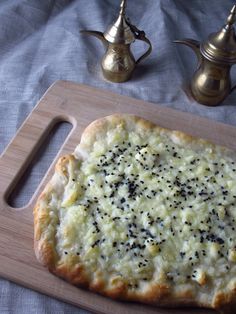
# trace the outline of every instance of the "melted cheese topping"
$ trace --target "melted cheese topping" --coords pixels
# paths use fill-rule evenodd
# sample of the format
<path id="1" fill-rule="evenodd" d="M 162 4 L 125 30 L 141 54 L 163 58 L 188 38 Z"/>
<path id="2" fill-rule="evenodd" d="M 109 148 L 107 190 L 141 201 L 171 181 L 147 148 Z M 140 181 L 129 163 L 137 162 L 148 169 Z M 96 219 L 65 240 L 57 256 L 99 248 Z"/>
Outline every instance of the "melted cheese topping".
<path id="1" fill-rule="evenodd" d="M 56 234 L 57 245 L 56 249 L 61 260 L 73 257 L 84 264 L 90 274 L 98 270 L 127 282 L 131 290 L 151 281 L 167 282 L 179 284 L 191 283 L 197 285 L 217 285 L 219 289 L 224 287 L 236 273 L 236 237 L 235 226 L 236 212 L 235 208 L 236 198 L 236 163 L 218 147 L 198 141 L 196 146 L 188 144 L 172 133 L 166 133 L 159 130 L 134 132 L 127 132 L 121 124 L 96 141 L 86 160 L 75 162 L 67 180 L 62 201 L 52 197 L 51 207 L 59 208 L 59 222 Z"/>

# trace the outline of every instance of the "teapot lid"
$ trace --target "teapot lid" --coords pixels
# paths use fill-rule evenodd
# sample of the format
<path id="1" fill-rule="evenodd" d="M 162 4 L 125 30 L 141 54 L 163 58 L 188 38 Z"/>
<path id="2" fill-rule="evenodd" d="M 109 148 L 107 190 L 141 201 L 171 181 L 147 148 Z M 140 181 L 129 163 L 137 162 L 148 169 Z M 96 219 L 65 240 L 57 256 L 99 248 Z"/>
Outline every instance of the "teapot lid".
<path id="1" fill-rule="evenodd" d="M 236 5 L 234 5 L 227 19 L 227 22 L 219 32 L 213 33 L 208 37 L 208 40 L 202 43 L 200 48 L 203 55 L 204 56 L 211 61 L 215 62 L 224 63 L 231 65 L 236 63 L 236 37 L 234 28 L 234 24 L 236 20 Z"/>
<path id="2" fill-rule="evenodd" d="M 125 13 L 126 7 L 126 0 L 122 0 L 120 7 L 120 12 L 118 17 L 114 24 L 108 28 L 106 32 L 104 34 L 105 39 L 109 42 L 111 43 L 122 44 L 129 44 L 135 41 L 135 34 L 131 28 L 131 26 L 127 20 L 126 17 L 126 11 Z"/>

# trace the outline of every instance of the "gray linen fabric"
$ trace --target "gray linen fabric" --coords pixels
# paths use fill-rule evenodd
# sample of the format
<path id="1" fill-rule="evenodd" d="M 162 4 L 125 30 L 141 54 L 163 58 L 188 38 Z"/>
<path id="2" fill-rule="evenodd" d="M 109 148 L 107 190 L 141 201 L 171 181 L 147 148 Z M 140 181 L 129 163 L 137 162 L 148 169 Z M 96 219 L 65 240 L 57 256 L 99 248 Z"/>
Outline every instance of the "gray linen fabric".
<path id="1" fill-rule="evenodd" d="M 137 68 L 132 80 L 126 83 L 114 84 L 104 81 L 98 64 L 103 52 L 103 46 L 94 38 L 84 38 L 79 33 L 79 29 L 87 29 L 104 30 L 114 19 L 118 11 L 119 0 L 0 0 L 0 154 L 44 92 L 54 81 L 59 79 L 70 80 L 109 90 L 189 112 L 236 126 L 236 92 L 231 94 L 220 107 L 210 108 L 200 105 L 188 98 L 183 90 L 186 83 L 190 79 L 196 64 L 196 59 L 192 51 L 188 48 L 177 46 L 171 42 L 175 39 L 189 37 L 202 40 L 211 32 L 221 27 L 234 1 L 226 0 L 128 0 L 128 14 L 132 22 L 145 31 L 153 44 L 153 54 Z M 5 280 L 0 280 L 0 314 L 15 313 L 83 313 L 87 312 L 18 286 Z M 23 204 L 28 200 L 33 188 L 33 184 L 29 184 L 20 199 Z M 133 46 L 136 56 L 140 55 L 146 46 L 138 41 Z M 44 163 L 37 160 L 38 170 L 30 173 L 32 182 L 42 170 Z M 236 82 L 236 71 L 232 70 L 232 76 Z M 60 137 L 56 137 L 56 142 L 60 144 Z M 50 157 L 50 152 L 46 158 Z"/>

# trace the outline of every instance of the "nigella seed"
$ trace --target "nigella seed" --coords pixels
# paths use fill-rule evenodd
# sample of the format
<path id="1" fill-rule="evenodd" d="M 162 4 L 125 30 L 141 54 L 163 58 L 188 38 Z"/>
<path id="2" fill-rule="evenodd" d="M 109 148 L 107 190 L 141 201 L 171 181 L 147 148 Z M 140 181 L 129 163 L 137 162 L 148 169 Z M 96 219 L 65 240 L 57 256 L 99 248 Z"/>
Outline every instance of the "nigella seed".
<path id="1" fill-rule="evenodd" d="M 187 254 L 184 252 L 180 252 L 181 259 L 182 258 Z"/>

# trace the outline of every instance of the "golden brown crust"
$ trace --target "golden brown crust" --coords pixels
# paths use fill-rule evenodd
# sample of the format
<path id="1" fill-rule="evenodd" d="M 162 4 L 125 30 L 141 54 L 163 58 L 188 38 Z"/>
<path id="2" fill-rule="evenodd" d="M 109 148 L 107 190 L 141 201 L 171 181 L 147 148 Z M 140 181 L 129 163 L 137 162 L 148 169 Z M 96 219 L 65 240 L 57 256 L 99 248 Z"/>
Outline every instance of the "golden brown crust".
<path id="1" fill-rule="evenodd" d="M 195 305 L 200 306 L 216 308 L 230 307 L 232 308 L 236 295 L 236 287 L 233 287 L 229 293 L 217 292 L 211 304 L 196 299 L 191 289 L 186 288 L 181 290 L 175 289 L 166 284 L 157 283 L 150 285 L 148 289 L 144 290 L 129 290 L 127 282 L 119 278 L 114 279 L 112 285 L 108 283 L 108 278 L 104 279 L 102 274 L 98 269 L 96 274 L 88 274 L 85 266 L 80 261 L 79 257 L 72 258 L 70 257 L 63 262 L 59 260 L 56 250 L 56 230 L 51 230 L 50 236 L 47 235 L 47 229 L 51 224 L 52 219 L 56 220 L 60 218 L 50 216 L 50 211 L 47 206 L 48 200 L 51 196 L 52 192 L 57 193 L 56 188 L 61 189 L 62 187 L 55 185 L 55 181 L 58 182 L 58 176 L 63 180 L 68 180 L 70 169 L 70 164 L 87 158 L 86 154 L 96 141 L 98 135 L 105 134 L 112 125 L 126 123 L 126 127 L 131 129 L 135 126 L 141 132 L 152 132 L 154 129 L 174 137 L 176 141 L 198 146 L 207 145 L 214 149 L 215 145 L 203 140 L 197 139 L 178 131 L 172 131 L 165 129 L 159 127 L 150 122 L 134 116 L 116 114 L 108 117 L 97 120 L 89 125 L 83 133 L 79 147 L 75 150 L 75 155 L 70 155 L 60 158 L 55 167 L 55 172 L 56 180 L 51 180 L 46 187 L 38 200 L 34 210 L 34 232 L 35 250 L 37 258 L 53 273 L 65 279 L 69 282 L 75 285 L 86 287 L 93 291 L 98 292 L 111 298 L 131 301 L 135 301 L 169 307 L 178 305 L 189 306 Z M 204 277 L 199 284 L 206 285 L 206 277 Z M 220 148 L 227 153 L 228 149 Z"/>
<path id="2" fill-rule="evenodd" d="M 54 273 L 58 276 L 65 279 L 69 282 L 75 285 L 86 287 L 90 284 L 89 283 L 88 277 L 84 269 L 83 265 L 77 264 L 73 266 L 73 269 L 70 265 L 62 264 L 63 265 L 58 265 L 56 269 L 53 270 L 53 274 Z"/>

